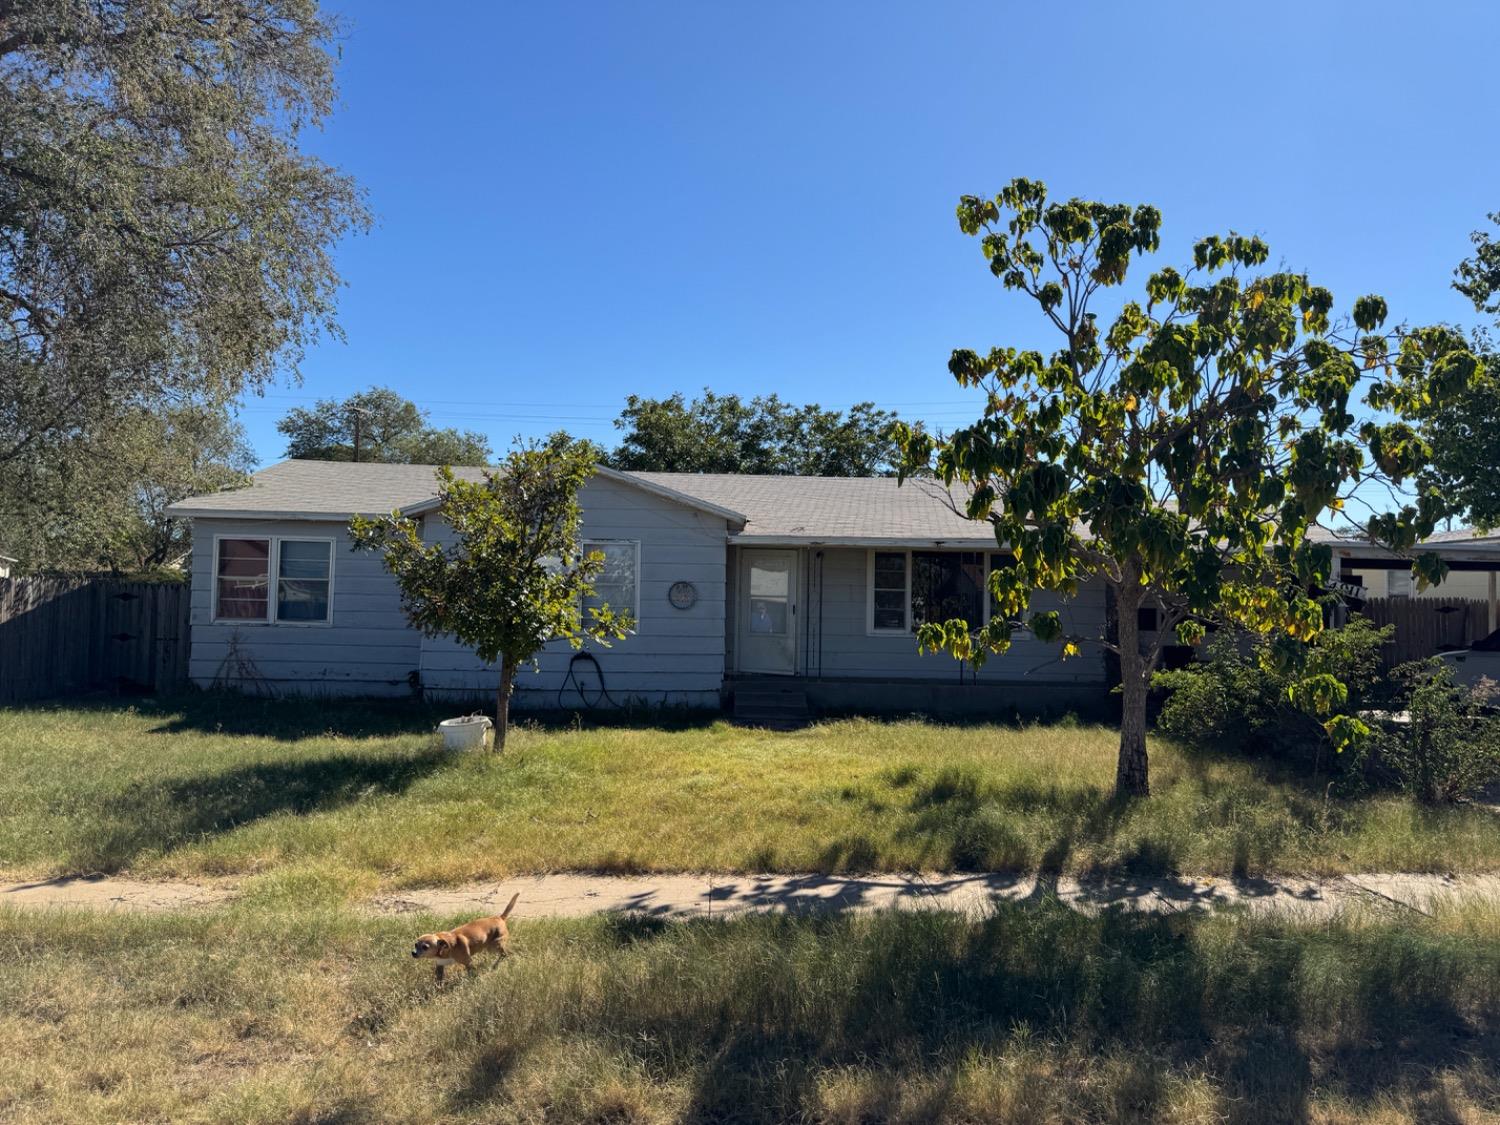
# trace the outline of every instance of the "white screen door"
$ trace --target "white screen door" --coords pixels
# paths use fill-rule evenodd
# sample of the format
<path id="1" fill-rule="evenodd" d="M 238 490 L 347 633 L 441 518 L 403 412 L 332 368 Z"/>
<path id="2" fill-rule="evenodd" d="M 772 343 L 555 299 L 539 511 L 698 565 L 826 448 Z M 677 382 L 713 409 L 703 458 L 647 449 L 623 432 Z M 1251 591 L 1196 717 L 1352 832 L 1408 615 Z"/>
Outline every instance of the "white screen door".
<path id="1" fill-rule="evenodd" d="M 741 549 L 739 663 L 741 671 L 792 675 L 796 669 L 797 552 L 790 550 Z"/>

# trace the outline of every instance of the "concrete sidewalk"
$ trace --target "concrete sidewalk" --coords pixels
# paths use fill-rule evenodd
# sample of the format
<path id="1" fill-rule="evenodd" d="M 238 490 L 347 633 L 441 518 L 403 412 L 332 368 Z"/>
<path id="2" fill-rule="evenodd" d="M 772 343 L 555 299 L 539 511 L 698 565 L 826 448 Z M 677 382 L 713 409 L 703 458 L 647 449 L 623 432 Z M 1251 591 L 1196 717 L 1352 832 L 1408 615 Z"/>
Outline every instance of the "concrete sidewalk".
<path id="1" fill-rule="evenodd" d="M 535 916 L 577 917 L 600 912 L 638 912 L 669 918 L 718 917 L 757 911 L 795 912 L 895 908 L 981 912 L 994 903 L 1021 901 L 1051 894 L 1083 911 L 1111 907 L 1166 912 L 1240 905 L 1257 914 L 1276 912 L 1305 917 L 1328 917 L 1354 903 L 1425 913 L 1443 899 L 1476 898 L 1500 902 L 1500 875 L 1367 874 L 1324 878 L 1227 879 L 1156 876 L 1073 879 L 1000 874 L 766 875 L 749 876 L 682 874 L 630 877 L 561 872 L 446 888 L 408 889 L 375 897 L 365 907 L 378 914 L 482 915 L 501 908 L 513 893 L 521 893 L 517 913 Z M 154 882 L 112 877 L 79 877 L 20 883 L 0 883 L 0 905 L 138 911 L 166 911 L 208 907 L 231 901 L 238 887 L 234 881 Z"/>
<path id="2" fill-rule="evenodd" d="M 1482 898 L 1500 902 L 1500 875 L 1462 876 L 1371 874 L 1312 879 L 1226 879 L 1149 876 L 1087 879 L 1037 877 L 995 873 L 950 875 L 909 873 L 861 876 L 795 875 L 726 876 L 676 875 L 625 877 L 566 874 L 515 878 L 478 886 L 399 891 L 373 900 L 370 907 L 381 914 L 420 911 L 443 915 L 480 914 L 501 908 L 512 893 L 521 893 L 517 911 L 570 918 L 600 912 L 638 912 L 673 918 L 725 916 L 755 911 L 797 912 L 869 909 L 940 909 L 974 913 L 1000 902 L 1018 902 L 1051 894 L 1081 910 L 1092 911 L 1111 907 L 1166 912 L 1240 905 L 1254 912 L 1327 917 L 1356 902 L 1425 913 L 1443 899 Z"/>

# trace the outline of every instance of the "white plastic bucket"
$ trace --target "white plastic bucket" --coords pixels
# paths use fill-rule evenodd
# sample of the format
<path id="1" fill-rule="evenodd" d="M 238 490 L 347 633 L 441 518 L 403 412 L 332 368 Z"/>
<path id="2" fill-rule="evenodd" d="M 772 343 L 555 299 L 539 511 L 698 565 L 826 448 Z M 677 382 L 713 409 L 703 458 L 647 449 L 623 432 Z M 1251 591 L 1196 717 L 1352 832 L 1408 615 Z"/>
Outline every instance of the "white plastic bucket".
<path id="1" fill-rule="evenodd" d="M 443 736 L 445 748 L 452 751 L 474 750 L 483 748 L 486 733 L 494 724 L 486 716 L 474 715 L 446 720 L 439 723 L 439 729 Z"/>

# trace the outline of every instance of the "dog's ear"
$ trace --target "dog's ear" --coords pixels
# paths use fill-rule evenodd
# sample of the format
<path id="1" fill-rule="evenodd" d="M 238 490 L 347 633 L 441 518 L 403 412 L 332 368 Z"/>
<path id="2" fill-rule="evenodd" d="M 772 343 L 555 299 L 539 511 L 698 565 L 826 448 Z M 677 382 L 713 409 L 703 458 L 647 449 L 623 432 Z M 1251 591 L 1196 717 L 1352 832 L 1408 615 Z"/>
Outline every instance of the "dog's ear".
<path id="1" fill-rule="evenodd" d="M 449 949 L 450 944 L 446 938 L 439 937 L 436 941 L 435 945 L 439 952 L 445 952 Z"/>

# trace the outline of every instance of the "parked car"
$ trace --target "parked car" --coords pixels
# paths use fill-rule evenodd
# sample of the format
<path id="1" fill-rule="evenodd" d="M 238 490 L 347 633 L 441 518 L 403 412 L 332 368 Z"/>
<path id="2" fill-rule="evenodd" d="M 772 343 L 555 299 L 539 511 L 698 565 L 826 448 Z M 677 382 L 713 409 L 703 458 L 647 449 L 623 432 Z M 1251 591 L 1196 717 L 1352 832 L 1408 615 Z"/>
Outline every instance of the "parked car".
<path id="1" fill-rule="evenodd" d="M 1455 681 L 1463 686 L 1477 687 L 1483 679 L 1491 680 L 1500 690 L 1500 630 L 1496 630 L 1467 648 L 1438 654 L 1439 658 L 1453 669 Z M 1500 702 L 1500 698 L 1494 698 L 1491 703 Z"/>

